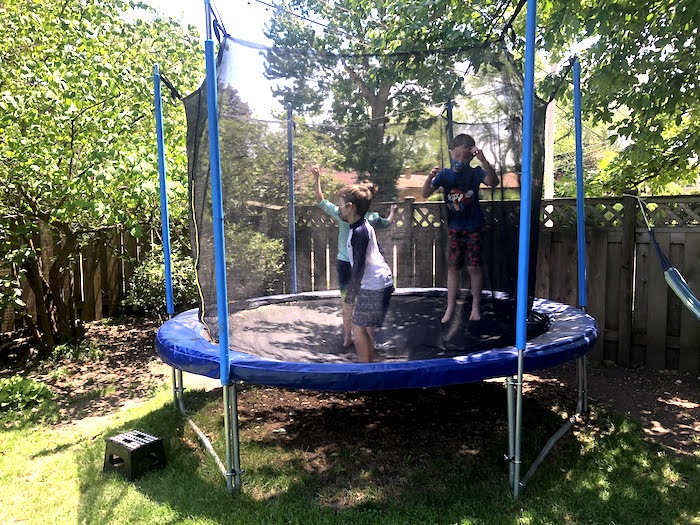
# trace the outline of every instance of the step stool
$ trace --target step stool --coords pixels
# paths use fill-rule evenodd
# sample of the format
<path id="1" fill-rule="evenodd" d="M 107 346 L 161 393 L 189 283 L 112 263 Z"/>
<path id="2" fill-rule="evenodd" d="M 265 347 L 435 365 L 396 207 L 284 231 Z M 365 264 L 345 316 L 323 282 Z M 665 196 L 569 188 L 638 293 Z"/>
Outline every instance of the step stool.
<path id="1" fill-rule="evenodd" d="M 107 439 L 103 468 L 103 472 L 118 472 L 131 482 L 149 470 L 156 468 L 163 468 L 167 464 L 162 439 L 137 430 L 127 432 Z"/>

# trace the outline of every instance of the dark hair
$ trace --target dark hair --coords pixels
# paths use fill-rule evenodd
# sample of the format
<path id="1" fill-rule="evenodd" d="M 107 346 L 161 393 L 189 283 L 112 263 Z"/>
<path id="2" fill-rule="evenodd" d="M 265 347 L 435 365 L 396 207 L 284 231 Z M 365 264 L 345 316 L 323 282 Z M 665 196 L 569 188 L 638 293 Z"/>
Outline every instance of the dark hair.
<path id="1" fill-rule="evenodd" d="M 358 183 L 345 186 L 339 192 L 339 196 L 346 202 L 350 202 L 354 204 L 358 214 L 361 216 L 365 215 L 369 209 L 371 203 L 378 191 L 378 185 L 366 180 Z"/>
<path id="2" fill-rule="evenodd" d="M 450 149 L 454 149 L 461 146 L 466 146 L 469 148 L 474 147 L 476 144 L 474 139 L 472 136 L 465 134 L 459 134 L 453 138 L 452 145 Z"/>

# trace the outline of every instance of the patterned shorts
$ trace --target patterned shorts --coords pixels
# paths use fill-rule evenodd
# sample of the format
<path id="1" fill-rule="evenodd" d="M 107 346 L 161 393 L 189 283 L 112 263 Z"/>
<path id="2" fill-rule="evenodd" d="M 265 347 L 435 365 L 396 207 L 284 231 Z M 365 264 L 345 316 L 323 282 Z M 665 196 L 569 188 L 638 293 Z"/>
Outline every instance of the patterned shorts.
<path id="1" fill-rule="evenodd" d="M 392 294 L 394 290 L 393 285 L 381 290 L 374 290 L 360 289 L 358 293 L 352 319 L 352 323 L 358 326 L 369 327 L 381 327 L 384 321 Z"/>
<path id="2" fill-rule="evenodd" d="M 481 266 L 482 261 L 481 238 L 481 231 L 472 232 L 464 230 L 460 230 L 450 229 L 448 235 L 449 243 L 449 267 L 457 270 L 462 269 L 465 265 L 465 261 L 467 266 Z"/>

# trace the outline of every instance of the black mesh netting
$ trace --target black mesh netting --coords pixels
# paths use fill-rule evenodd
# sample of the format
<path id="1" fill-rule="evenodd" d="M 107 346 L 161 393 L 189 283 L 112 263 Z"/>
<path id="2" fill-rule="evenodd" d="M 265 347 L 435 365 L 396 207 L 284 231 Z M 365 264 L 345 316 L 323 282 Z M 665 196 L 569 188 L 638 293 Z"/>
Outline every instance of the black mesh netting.
<path id="1" fill-rule="evenodd" d="M 499 291 L 507 310 L 515 295 L 517 265 L 523 98 L 522 77 L 506 54 L 492 53 L 483 61 L 477 74 L 466 77 L 452 97 L 454 103 L 453 122 L 447 122 L 443 110 L 427 108 L 419 113 L 352 124 L 333 122 L 330 109 L 344 103 L 335 99 L 324 114 L 323 105 L 314 117 L 295 116 L 290 148 L 286 107 L 278 102 L 269 105 L 271 91 L 280 87 L 249 68 L 250 61 L 272 56 L 270 50 L 225 37 L 220 46 L 217 62 L 221 171 L 224 208 L 228 297 L 231 307 L 231 335 L 235 346 L 235 313 L 243 301 L 254 297 L 291 292 L 295 282 L 299 291 L 334 289 L 337 226 L 314 205 L 310 165 L 323 163 L 325 197 L 336 203 L 338 188 L 351 177 L 381 180 L 379 197 L 372 207 L 386 217 L 391 200 L 401 203 L 397 223 L 378 235 L 385 257 L 393 268 L 397 287 L 432 285 L 444 286 L 445 213 L 438 201 L 426 205 L 403 199 L 399 182 L 407 170 L 405 158 L 422 156 L 426 165 L 448 165 L 447 136 L 466 133 L 473 136 L 505 183 L 494 189 L 483 187 L 480 193 L 486 219 L 483 243 L 485 290 Z M 217 306 L 212 215 L 206 89 L 204 85 L 185 99 L 188 132 L 191 238 L 201 296 L 200 315 L 215 339 L 217 332 Z M 543 166 L 544 102 L 536 100 L 529 291 L 533 298 Z M 291 150 L 294 170 L 295 216 L 290 213 L 289 171 Z M 308 53 L 306 60 L 332 60 L 330 56 Z M 285 49 L 274 48 L 275 61 L 284 59 Z M 347 100 L 347 113 L 357 110 L 355 102 Z M 507 319 L 515 319 L 500 306 L 496 309 Z M 295 252 L 297 274 L 292 277 L 292 257 Z M 287 83 L 284 91 L 294 90 L 295 83 Z M 295 238 L 291 235 L 289 225 L 293 219 Z M 335 319 L 340 331 L 340 312 Z"/>

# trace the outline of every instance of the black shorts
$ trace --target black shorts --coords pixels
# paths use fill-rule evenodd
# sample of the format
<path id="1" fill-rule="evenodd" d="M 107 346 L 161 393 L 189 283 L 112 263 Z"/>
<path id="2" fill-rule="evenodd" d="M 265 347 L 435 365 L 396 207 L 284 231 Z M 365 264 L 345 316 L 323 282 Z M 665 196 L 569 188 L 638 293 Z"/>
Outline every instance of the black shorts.
<path id="1" fill-rule="evenodd" d="M 352 323 L 358 326 L 367 327 L 381 327 L 384 321 L 392 294 L 394 290 L 394 286 L 390 286 L 384 289 L 376 290 L 359 289 L 352 318 Z"/>
<path id="2" fill-rule="evenodd" d="M 342 298 L 344 299 L 351 279 L 352 273 L 352 267 L 350 262 L 337 259 L 337 271 L 339 286 L 340 293 Z"/>

